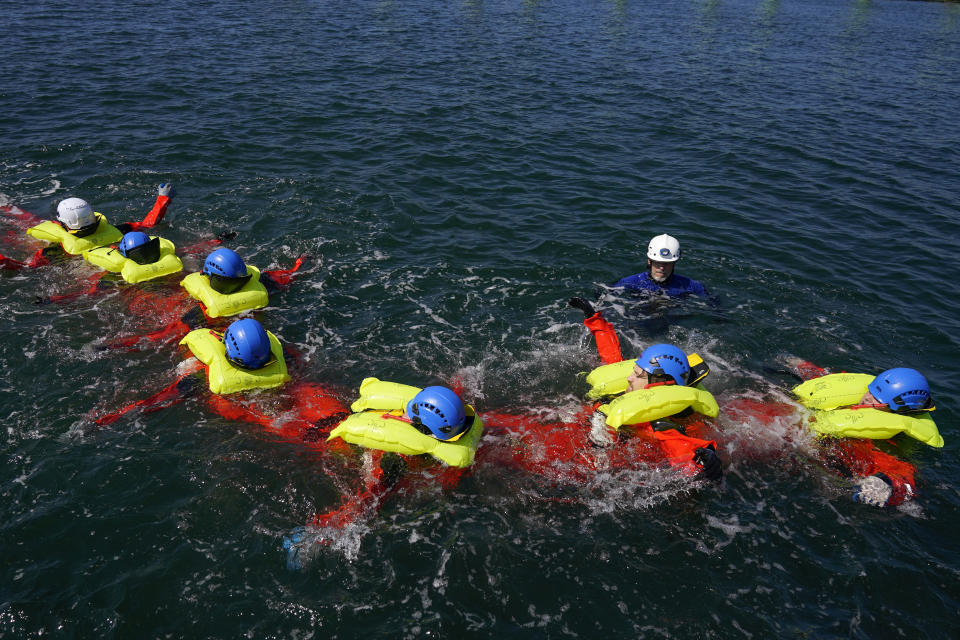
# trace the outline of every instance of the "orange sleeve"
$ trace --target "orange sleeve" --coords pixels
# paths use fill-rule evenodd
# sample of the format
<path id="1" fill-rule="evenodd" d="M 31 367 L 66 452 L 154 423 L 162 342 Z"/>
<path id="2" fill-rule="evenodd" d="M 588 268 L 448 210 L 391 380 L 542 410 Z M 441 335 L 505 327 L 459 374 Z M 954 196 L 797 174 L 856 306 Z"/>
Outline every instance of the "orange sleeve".
<path id="1" fill-rule="evenodd" d="M 915 492 L 916 485 L 914 465 L 878 449 L 872 440 L 864 439 L 841 439 L 830 442 L 827 454 L 829 462 L 854 476 L 863 477 L 883 474 L 890 482 L 894 491 L 888 504 L 896 505 L 901 503 Z"/>
<path id="2" fill-rule="evenodd" d="M 794 373 L 800 377 L 803 381 L 807 381 L 827 375 L 830 372 L 826 369 L 806 360 L 795 362 L 793 366 Z"/>
<path id="3" fill-rule="evenodd" d="M 592 316 L 584 320 L 584 325 L 590 330 L 594 337 L 599 355 L 604 364 L 610 364 L 622 361 L 623 359 L 618 338 L 612 324 L 605 320 L 599 311 Z"/>
<path id="4" fill-rule="evenodd" d="M 130 230 L 140 230 L 153 227 L 161 222 L 169 206 L 171 199 L 169 196 L 158 195 L 153 207 L 144 219 L 140 222 L 128 223 Z"/>

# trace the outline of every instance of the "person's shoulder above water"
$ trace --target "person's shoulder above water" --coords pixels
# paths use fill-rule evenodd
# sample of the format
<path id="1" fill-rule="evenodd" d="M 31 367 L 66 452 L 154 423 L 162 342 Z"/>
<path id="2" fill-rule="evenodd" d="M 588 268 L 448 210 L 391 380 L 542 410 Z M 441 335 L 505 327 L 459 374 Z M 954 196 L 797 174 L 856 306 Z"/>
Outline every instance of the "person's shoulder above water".
<path id="1" fill-rule="evenodd" d="M 671 295 L 683 295 L 687 294 L 708 295 L 706 289 L 700 282 L 674 273 L 674 269 L 681 256 L 680 246 L 677 239 L 667 234 L 662 234 L 650 240 L 647 251 L 647 271 L 620 279 L 612 286 L 634 291 L 662 292 Z"/>
<path id="2" fill-rule="evenodd" d="M 698 281 L 678 274 L 673 274 L 665 284 L 665 289 L 668 293 L 693 294 L 706 296 L 708 293 L 704 285 Z"/>
<path id="3" fill-rule="evenodd" d="M 649 272 L 644 272 L 619 279 L 612 287 L 636 291 L 664 292 L 670 295 L 676 295 L 691 294 L 704 296 L 709 295 L 704 285 L 698 281 L 677 274 L 673 274 L 663 282 L 658 282 L 652 279 Z"/>

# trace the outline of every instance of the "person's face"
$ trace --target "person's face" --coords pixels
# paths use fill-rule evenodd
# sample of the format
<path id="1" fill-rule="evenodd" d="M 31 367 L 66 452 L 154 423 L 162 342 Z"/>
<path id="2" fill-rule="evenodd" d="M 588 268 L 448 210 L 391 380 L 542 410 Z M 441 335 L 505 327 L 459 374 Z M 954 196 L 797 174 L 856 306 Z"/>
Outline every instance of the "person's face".
<path id="1" fill-rule="evenodd" d="M 648 383 L 649 377 L 647 373 L 637 365 L 635 364 L 633 371 L 627 378 L 628 385 L 627 392 L 644 389 Z"/>
<path id="2" fill-rule="evenodd" d="M 648 264 L 652 279 L 660 283 L 670 277 L 673 272 L 675 263 L 673 262 L 662 262 L 648 259 Z"/>
<path id="3" fill-rule="evenodd" d="M 860 400 L 859 404 L 864 405 L 878 404 L 882 404 L 872 393 L 868 391 Z"/>

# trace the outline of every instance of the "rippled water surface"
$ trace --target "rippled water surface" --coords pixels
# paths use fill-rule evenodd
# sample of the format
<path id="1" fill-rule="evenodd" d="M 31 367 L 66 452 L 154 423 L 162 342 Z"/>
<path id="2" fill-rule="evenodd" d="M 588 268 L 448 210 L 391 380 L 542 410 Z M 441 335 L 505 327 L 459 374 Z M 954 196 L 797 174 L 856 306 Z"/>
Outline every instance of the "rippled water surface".
<path id="1" fill-rule="evenodd" d="M 934 388 L 945 448 L 911 447 L 921 482 L 917 501 L 884 512 L 851 502 L 849 481 L 823 470 L 810 440 L 791 421 L 764 426 L 722 416 L 718 428 L 727 475 L 720 487 L 704 486 L 657 469 L 599 472 L 577 481 L 482 464 L 451 490 L 423 481 L 351 526 L 304 550 L 302 569 L 287 569 L 283 540 L 315 513 L 333 509 L 358 469 L 211 413 L 200 399 L 91 430 L 89 414 L 117 408 L 171 382 L 180 356 L 173 346 L 129 355 L 99 348 L 108 337 L 140 330 L 125 293 L 39 306 L 34 297 L 69 292 L 93 269 L 78 263 L 0 274 L 0 413 L 4 418 L 1 533 L 0 637 L 335 637 L 954 638 L 960 601 L 958 427 L 960 305 L 955 301 L 960 230 L 960 6 L 940 3 L 826 0 L 341 2 L 288 1 L 188 3 L 2 3 L 6 38 L 0 80 L 0 200 L 46 216 L 66 196 L 82 196 L 115 221 L 139 219 L 152 203 L 157 183 L 174 182 L 178 192 L 161 232 L 180 246 L 236 230 L 231 246 L 260 268 L 288 267 L 301 252 L 313 256 L 304 275 L 257 317 L 303 354 L 302 379 L 341 386 L 348 399 L 366 375 L 413 384 L 458 383 L 480 411 L 525 411 L 560 420 L 578 411 L 585 386 L 577 374 L 599 364 L 590 337 L 566 301 L 572 294 L 597 299 L 630 355 L 653 341 L 670 341 L 703 355 L 713 369 L 707 383 L 722 405 L 744 395 L 776 399 L 791 382 L 776 363 L 788 353 L 840 370 L 872 372 L 899 365 L 921 368 Z M 613 294 L 604 285 L 643 269 L 646 241 L 664 231 L 680 237 L 685 254 L 678 271 L 706 283 L 714 299 L 651 303 Z M 30 255 L 19 226 L 1 220 L 4 256 Z M 480 448 L 505 446 L 490 433 Z"/>

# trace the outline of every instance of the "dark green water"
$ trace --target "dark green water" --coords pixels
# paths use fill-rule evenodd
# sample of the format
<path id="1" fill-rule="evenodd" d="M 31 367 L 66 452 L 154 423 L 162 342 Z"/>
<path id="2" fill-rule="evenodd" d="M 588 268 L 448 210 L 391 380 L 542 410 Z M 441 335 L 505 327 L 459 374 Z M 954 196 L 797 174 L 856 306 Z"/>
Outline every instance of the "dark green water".
<path id="1" fill-rule="evenodd" d="M 270 329 L 305 353 L 304 377 L 354 388 L 368 375 L 414 384 L 460 380 L 479 409 L 573 411 L 584 388 L 575 375 L 598 364 L 592 343 L 566 298 L 599 292 L 630 353 L 653 341 L 672 341 L 707 358 L 714 370 L 707 384 L 722 402 L 746 393 L 773 395 L 790 380 L 772 370 L 779 354 L 792 353 L 838 369 L 870 372 L 901 365 L 921 368 L 933 386 L 944 449 L 913 448 L 921 484 L 917 501 L 885 512 L 851 502 L 849 482 L 824 471 L 796 427 L 766 428 L 723 420 L 724 485 L 704 488 L 656 473 L 600 475 L 583 486 L 559 487 L 495 467 L 479 468 L 453 491 L 422 490 L 397 498 L 313 553 L 302 571 L 287 570 L 281 539 L 317 511 L 331 510 L 348 478 L 301 445 L 275 441 L 250 426 L 213 417 L 197 399 L 84 435 L 88 412 L 116 408 L 170 382 L 179 356 L 173 348 L 126 355 L 97 349 L 105 337 L 137 329 L 117 294 L 55 307 L 33 305 L 34 296 L 67 292 L 90 268 L 80 264 L 0 275 L 0 414 L 4 419 L 0 531 L 0 637 L 237 638 L 335 637 L 956 638 L 960 566 L 955 388 L 960 388 L 957 239 L 960 234 L 960 6 L 896 1 L 479 2 L 174 2 L 2 3 L 5 44 L 0 73 L 0 199 L 45 215 L 66 196 L 83 196 L 113 220 L 139 219 L 151 204 L 157 182 L 175 182 L 179 191 L 162 233 L 182 245 L 230 228 L 239 233 L 232 246 L 260 267 L 288 266 L 303 251 L 315 256 L 307 273 L 262 316 Z M 703 281 L 719 300 L 649 305 L 603 292 L 602 285 L 641 269 L 647 239 L 665 231 L 680 237 L 686 255 L 678 271 Z M 22 259 L 27 251 L 6 243 L 2 252 Z"/>

